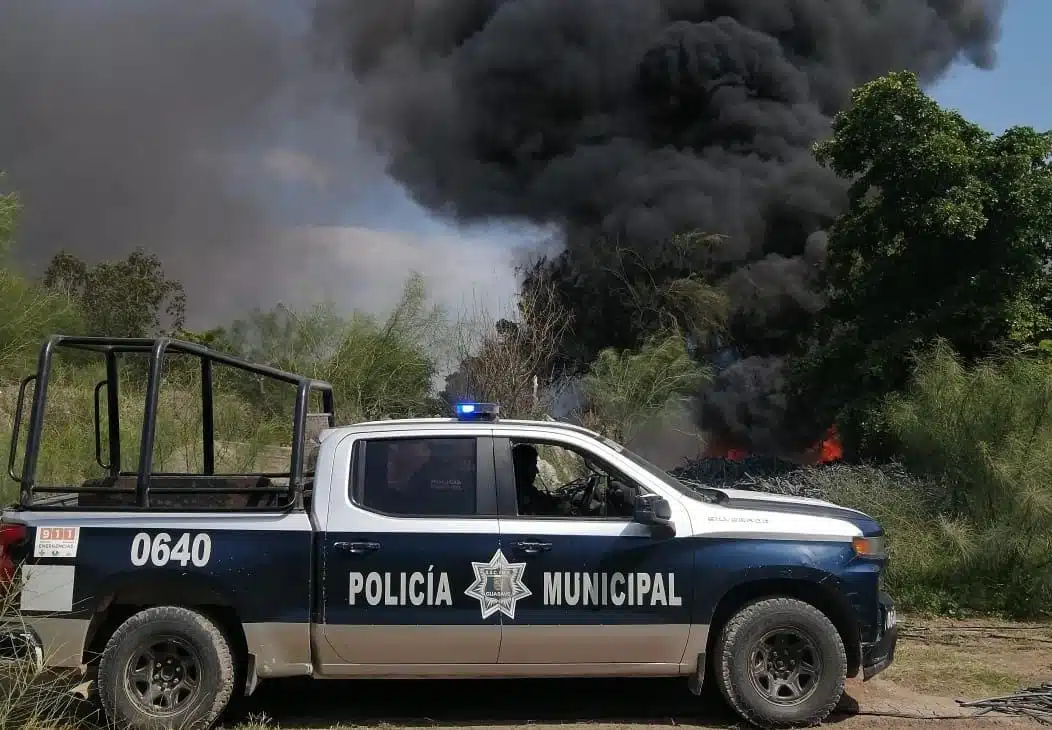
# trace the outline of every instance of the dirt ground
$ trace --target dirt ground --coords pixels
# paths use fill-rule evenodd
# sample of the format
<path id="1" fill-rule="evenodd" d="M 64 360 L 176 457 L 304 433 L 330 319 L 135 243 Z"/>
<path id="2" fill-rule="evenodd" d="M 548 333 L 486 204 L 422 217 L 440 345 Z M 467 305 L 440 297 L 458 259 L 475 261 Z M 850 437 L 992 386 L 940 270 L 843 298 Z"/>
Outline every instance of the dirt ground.
<path id="1" fill-rule="evenodd" d="M 422 727 L 443 728 L 562 730 L 605 730 L 668 726 L 690 728 L 743 727 L 711 690 L 699 699 L 688 693 L 682 680 L 606 680 L 366 681 L 333 683 L 292 680 L 265 684 L 235 712 L 226 725 L 240 729 L 369 727 L 387 730 Z M 1052 625 L 1025 625 L 992 621 L 906 620 L 895 663 L 882 676 L 864 684 L 853 679 L 837 713 L 826 722 L 850 730 L 906 730 L 910 728 L 989 730 L 996 728 L 1041 727 L 1036 721 L 991 714 L 976 718 L 974 709 L 961 707 L 956 700 L 976 700 L 1009 693 L 1052 680 Z"/>

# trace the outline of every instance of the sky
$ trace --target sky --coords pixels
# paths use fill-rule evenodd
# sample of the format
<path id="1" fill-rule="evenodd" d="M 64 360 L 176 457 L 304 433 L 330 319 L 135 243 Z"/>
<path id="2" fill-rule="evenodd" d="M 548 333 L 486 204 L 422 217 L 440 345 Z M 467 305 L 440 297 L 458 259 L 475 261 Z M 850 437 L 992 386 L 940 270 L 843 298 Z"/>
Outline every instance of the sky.
<path id="1" fill-rule="evenodd" d="M 997 63 L 993 69 L 986 70 L 961 62 L 941 81 L 929 89 L 929 94 L 942 105 L 956 109 L 968 119 L 996 133 L 1014 125 L 1028 125 L 1040 129 L 1052 129 L 1052 95 L 1041 92 L 1052 74 L 1052 42 L 1049 31 L 1052 26 L 1052 0 L 1007 0 L 1002 25 L 1002 36 L 997 46 Z M 487 259 L 498 266 L 489 282 L 472 282 L 485 288 L 488 301 L 500 300 L 502 291 L 508 296 L 513 289 L 513 279 L 500 270 L 499 263 L 508 247 L 526 245 L 531 238 L 539 235 L 532 231 L 496 228 L 467 231 L 448 226 L 434 219 L 407 197 L 395 183 L 385 179 L 379 186 L 376 198 L 352 211 L 347 224 L 386 228 L 393 219 L 416 236 L 469 237 L 486 243 L 480 248 Z"/>
<path id="2" fill-rule="evenodd" d="M 943 106 L 957 109 L 968 119 L 996 134 L 1013 125 L 1028 125 L 1040 129 L 1052 129 L 1052 96 L 1041 92 L 1052 70 L 1052 44 L 1048 29 L 1052 27 L 1052 0 L 1007 0 L 1003 19 L 996 68 L 982 71 L 966 63 L 959 64 L 940 82 L 927 91 Z M 485 289 L 484 298 L 492 302 L 511 294 L 514 284 L 509 272 L 501 270 L 501 261 L 507 262 L 506 251 L 527 243 L 536 232 L 495 228 L 466 231 L 437 221 L 414 203 L 389 179 L 383 178 L 372 192 L 347 211 L 346 225 L 391 230 L 392 221 L 399 231 L 425 237 L 473 238 L 481 248 L 465 247 L 463 251 L 483 252 L 483 258 L 495 266 L 492 279 L 481 280 L 471 277 L 470 286 Z M 456 277 L 457 265 L 447 258 L 443 275 Z M 454 290 L 457 284 L 442 282 Z"/>
<path id="3" fill-rule="evenodd" d="M 156 3 L 140 15 L 137 0 L 81 0 L 65 5 L 70 16 L 52 14 L 40 0 L 0 0 L 0 97 L 18 100 L 0 116 L 0 165 L 8 168 L 27 205 L 25 224 L 37 244 L 23 249 L 27 274 L 39 275 L 57 249 L 68 245 L 90 262 L 126 255 L 132 245 L 147 245 L 161 255 L 166 273 L 188 285 L 190 328 L 221 325 L 253 306 L 269 307 L 279 300 L 298 308 L 326 298 L 344 310 L 362 309 L 382 314 L 398 302 L 401 284 L 412 267 L 426 276 L 434 299 L 454 312 L 479 305 L 493 311 L 509 307 L 516 288 L 513 265 L 551 233 L 497 223 L 469 228 L 447 224 L 420 208 L 383 171 L 384 161 L 360 138 L 343 84 L 294 64 L 283 74 L 278 51 L 266 53 L 269 24 L 234 22 L 217 7 L 265 8 L 274 13 L 274 26 L 298 28 L 309 4 L 274 0 L 235 0 L 186 13 L 193 3 Z M 1052 106 L 1041 92 L 1052 63 L 1046 28 L 1052 27 L 1052 0 L 1006 0 L 996 68 L 985 72 L 962 64 L 929 91 L 940 102 L 996 133 L 1015 123 L 1052 129 Z M 241 98 L 287 82 L 305 95 L 280 94 L 258 119 L 244 119 Z M 145 18 L 154 22 L 142 39 L 121 29 Z M 173 27 L 196 35 L 194 46 L 171 39 Z M 213 57 L 223 73 L 213 74 L 207 64 Z"/>
<path id="4" fill-rule="evenodd" d="M 1049 94 L 1040 90 L 1047 87 L 1052 69 L 1052 45 L 1048 32 L 1052 25 L 1052 3 L 1048 0 L 1007 0 L 1004 14 L 996 69 L 985 71 L 963 65 L 956 68 L 929 92 L 942 105 L 958 109 L 964 116 L 993 132 L 1000 132 L 1013 125 L 1029 125 L 1041 130 L 1052 129 L 1052 105 Z"/>
<path id="5" fill-rule="evenodd" d="M 508 308 L 516 287 L 512 269 L 516 252 L 545 235 L 540 231 L 507 228 L 499 224 L 468 229 L 443 223 L 418 206 L 388 177 L 378 174 L 369 188 L 347 206 L 343 220 L 333 222 L 332 234 L 318 236 L 328 243 L 311 248 L 318 252 L 309 265 L 313 290 L 335 291 L 342 274 L 332 261 L 353 251 L 355 260 L 361 262 L 360 247 L 379 246 L 387 252 L 401 251 L 389 260 L 373 257 L 368 279 L 373 284 L 364 288 L 362 300 L 374 303 L 393 299 L 393 291 L 385 298 L 381 292 L 399 278 L 399 269 L 428 261 L 421 267 L 439 301 L 455 310 L 478 304 L 491 311 Z M 942 105 L 959 110 L 965 117 L 996 133 L 1012 125 L 1029 125 L 1039 129 L 1052 129 L 1052 106 L 1049 95 L 1039 92 L 1052 69 L 1052 46 L 1047 29 L 1052 27 L 1052 0 L 1007 0 L 995 69 L 983 70 L 962 62 L 928 92 Z M 364 230 L 380 231 L 375 243 L 364 244 Z M 341 225 L 351 227 L 353 234 L 340 230 Z M 435 256 L 436 241 L 443 242 Z M 473 245 L 456 245 L 469 239 Z"/>

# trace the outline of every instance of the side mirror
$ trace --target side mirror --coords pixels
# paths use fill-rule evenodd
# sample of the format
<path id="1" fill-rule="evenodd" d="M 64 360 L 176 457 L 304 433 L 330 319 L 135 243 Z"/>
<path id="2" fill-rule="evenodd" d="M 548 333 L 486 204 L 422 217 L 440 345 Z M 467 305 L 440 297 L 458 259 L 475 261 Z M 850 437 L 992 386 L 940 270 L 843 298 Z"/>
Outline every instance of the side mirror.
<path id="1" fill-rule="evenodd" d="M 641 494 L 636 496 L 634 506 L 633 520 L 638 523 L 651 526 L 655 534 L 665 537 L 673 537 L 676 533 L 675 526 L 671 519 L 672 513 L 668 501 L 658 495 L 650 494 Z"/>

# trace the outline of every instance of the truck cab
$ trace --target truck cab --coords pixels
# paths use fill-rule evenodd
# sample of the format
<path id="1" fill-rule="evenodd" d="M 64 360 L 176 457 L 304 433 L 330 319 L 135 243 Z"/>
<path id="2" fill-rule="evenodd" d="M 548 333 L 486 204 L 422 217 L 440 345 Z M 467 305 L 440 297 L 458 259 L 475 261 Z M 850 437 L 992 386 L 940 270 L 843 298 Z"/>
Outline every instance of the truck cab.
<path id="1" fill-rule="evenodd" d="M 19 565 L 22 634 L 42 665 L 78 668 L 95 677 L 106 713 L 140 728 L 214 722 L 233 694 L 251 693 L 260 681 L 279 677 L 356 678 L 683 677 L 694 692 L 710 677 L 741 717 L 765 727 L 820 721 L 835 708 L 849 676 L 870 678 L 892 662 L 896 640 L 895 611 L 879 582 L 887 561 L 881 527 L 862 513 L 821 501 L 688 486 L 626 448 L 592 431 L 567 423 L 502 419 L 494 404 L 463 403 L 451 417 L 377 421 L 337 427 L 328 384 L 274 371 L 297 389 L 289 472 L 269 475 L 155 475 L 142 447 L 139 470 L 83 485 L 36 485 L 30 451 L 43 413 L 40 383 L 48 380 L 42 352 L 18 505 L 2 514 L 3 557 Z M 93 342 L 108 357 L 124 347 L 176 348 L 207 362 L 230 356 L 167 339 L 153 343 Z M 311 438 L 307 424 L 312 391 L 321 395 L 323 429 Z M 202 428 L 204 452 L 214 449 L 207 426 Z M 108 465 L 118 445 L 110 438 Z"/>

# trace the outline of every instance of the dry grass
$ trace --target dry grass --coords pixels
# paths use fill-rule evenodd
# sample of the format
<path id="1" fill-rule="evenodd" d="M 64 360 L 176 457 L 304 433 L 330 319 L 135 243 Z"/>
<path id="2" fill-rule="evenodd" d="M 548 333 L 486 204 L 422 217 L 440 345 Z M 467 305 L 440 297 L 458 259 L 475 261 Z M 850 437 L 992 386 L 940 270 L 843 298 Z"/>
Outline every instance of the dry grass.
<path id="1" fill-rule="evenodd" d="M 98 373 L 65 371 L 59 374 L 49 388 L 44 430 L 38 462 L 37 483 L 57 485 L 76 484 L 106 473 L 95 462 L 93 389 Z M 261 419 L 258 411 L 229 389 L 217 389 L 215 401 L 215 422 L 217 445 L 217 470 L 232 472 L 266 470 L 283 471 L 289 468 L 291 409 L 287 419 Z M 202 469 L 201 440 L 202 412 L 197 381 L 174 381 L 163 386 L 159 403 L 153 470 L 198 472 Z M 139 388 L 129 385 L 120 388 L 120 427 L 122 442 L 121 464 L 126 469 L 134 469 L 137 464 L 145 393 Z M 0 434 L 10 434 L 18 388 L 0 388 Z M 23 417 L 16 469 L 21 467 L 29 418 L 30 388 Z M 13 501 L 16 490 L 5 471 L 0 476 L 0 497 L 6 502 Z M 9 447 L 9 436 L 0 447 L 5 457 Z M 102 426 L 105 442 L 106 416 L 103 408 Z"/>
<path id="2" fill-rule="evenodd" d="M 80 700 L 73 691 L 79 679 L 69 672 L 42 670 L 30 661 L 0 661 L 0 728 L 7 730 L 71 730 L 82 724 L 77 711 Z M 7 625 L 24 626 L 17 608 L 18 593 L 17 588 L 0 598 L 0 614 Z M 48 664 L 46 654 L 43 663 Z"/>
<path id="3" fill-rule="evenodd" d="M 1025 686 L 1031 686 L 1052 680 L 1052 624 L 1019 623 L 986 619 L 959 621 L 944 619 L 916 619 L 904 621 L 896 660 L 882 677 L 921 693 L 958 698 L 978 699 L 1013 692 Z"/>

